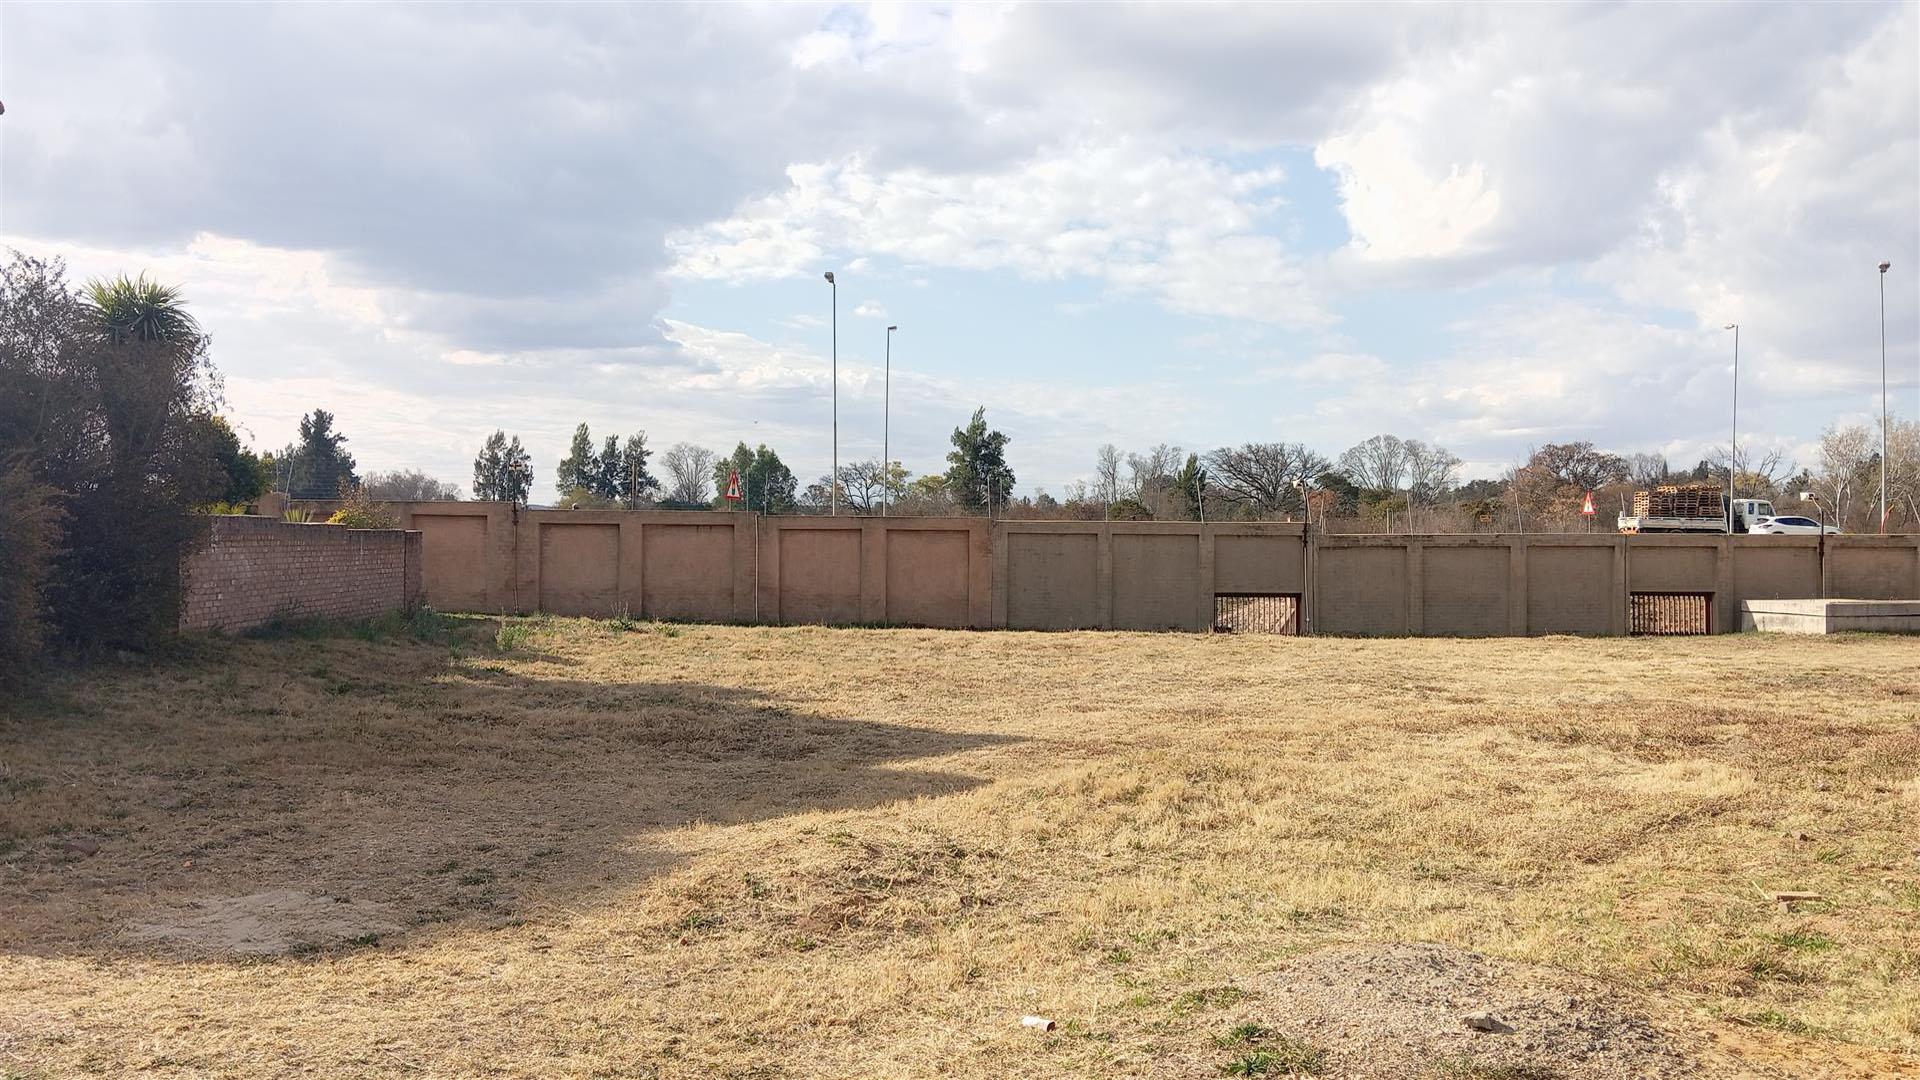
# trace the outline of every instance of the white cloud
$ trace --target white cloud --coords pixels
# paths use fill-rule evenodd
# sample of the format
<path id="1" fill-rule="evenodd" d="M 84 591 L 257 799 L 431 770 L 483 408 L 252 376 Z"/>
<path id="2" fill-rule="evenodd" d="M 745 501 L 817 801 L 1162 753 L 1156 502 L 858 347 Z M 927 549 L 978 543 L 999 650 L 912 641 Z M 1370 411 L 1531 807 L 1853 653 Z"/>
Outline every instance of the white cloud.
<path id="1" fill-rule="evenodd" d="M 1912 281 L 1920 264 L 1920 10 L 1910 4 L 1424 7 L 1251 6 L 881 5 L 813 8 L 251 8 L 10 9 L 0 51 L 11 109 L 2 127 L 7 244 L 66 252 L 86 272 L 150 271 L 182 283 L 210 328 L 239 418 L 272 446 L 315 404 L 340 410 L 366 466 L 423 465 L 460 480 L 472 444 L 498 425 L 556 449 L 575 423 L 719 443 L 759 428 L 806 472 L 830 454 L 817 419 L 831 391 L 816 353 L 695 323 L 816 339 L 822 316 L 792 313 L 787 280 L 837 266 L 873 288 L 852 314 L 890 319 L 1015 279 L 1035 311 L 1126 322 L 1150 342 L 1130 366 L 1057 348 L 1036 380 L 982 379 L 960 364 L 907 379 L 908 452 L 937 467 L 946 430 L 980 400 L 1005 419 L 1029 483 L 1078 475 L 1097 443 L 1306 437 L 1330 452 L 1379 429 L 1441 440 L 1475 461 L 1506 461 L 1530 441 L 1576 437 L 1689 454 L 1719 438 L 1728 372 L 1721 323 L 1742 322 L 1742 428 L 1800 445 L 1832 416 L 1871 410 L 1877 387 L 1877 260 L 1893 259 L 1887 328 L 1897 403 L 1914 400 L 1920 341 Z M 871 425 L 871 363 L 842 353 L 841 405 L 856 444 Z M 674 288 L 706 298 L 697 318 L 662 319 Z M 1333 177 L 1309 169 L 1276 169 L 1308 154 Z"/>
<path id="2" fill-rule="evenodd" d="M 1281 204 L 1276 193 L 1285 173 L 1271 167 L 1241 168 L 1124 139 L 1050 148 L 999 173 L 945 174 L 915 167 L 879 173 L 863 158 L 791 167 L 787 191 L 753 201 L 726 220 L 669 236 L 678 277 L 736 282 L 806 276 L 844 250 L 886 255 L 911 266 L 982 271 L 1011 270 L 1029 279 L 1051 281 L 1084 276 L 1105 282 L 1120 295 L 1152 295 L 1173 311 L 1250 319 L 1296 327 L 1323 327 L 1332 322 L 1306 272 L 1276 237 L 1264 231 Z"/>

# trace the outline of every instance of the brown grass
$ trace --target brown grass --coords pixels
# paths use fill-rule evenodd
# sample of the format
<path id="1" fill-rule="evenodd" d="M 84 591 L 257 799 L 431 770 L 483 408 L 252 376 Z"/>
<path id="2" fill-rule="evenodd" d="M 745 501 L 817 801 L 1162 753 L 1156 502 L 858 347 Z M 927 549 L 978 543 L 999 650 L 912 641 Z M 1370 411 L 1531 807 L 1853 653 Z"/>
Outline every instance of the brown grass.
<path id="1" fill-rule="evenodd" d="M 1569 969 L 1628 988 L 1671 1025 L 1775 1068 L 1893 1070 L 1920 1045 L 1920 646 L 1901 639 L 1362 640 L 707 627 L 531 619 L 520 648 L 499 652 L 488 620 L 464 620 L 457 646 L 340 638 L 211 643 L 168 663 L 69 673 L 0 724 L 0 1075 L 702 1077 L 1215 1075 L 1226 1057 L 1215 1038 L 1248 1012 L 1242 990 L 1289 955 L 1335 942 L 1427 940 Z M 282 887 L 379 906 L 404 931 L 291 955 L 239 957 L 137 938 L 132 930 L 196 898 L 229 898 Z M 1789 912 L 1761 897 L 1780 889 L 1820 893 Z M 1028 1012 L 1059 1020 L 1051 1035 L 1019 1026 Z"/>

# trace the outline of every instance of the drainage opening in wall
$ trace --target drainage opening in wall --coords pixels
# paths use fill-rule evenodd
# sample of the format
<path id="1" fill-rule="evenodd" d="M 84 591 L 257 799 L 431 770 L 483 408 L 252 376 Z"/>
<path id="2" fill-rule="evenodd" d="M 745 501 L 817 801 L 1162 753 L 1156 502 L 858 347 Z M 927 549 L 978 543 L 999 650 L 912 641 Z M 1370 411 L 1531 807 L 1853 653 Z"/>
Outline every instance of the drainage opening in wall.
<path id="1" fill-rule="evenodd" d="M 1703 635 L 1711 633 L 1712 593 L 1652 593 L 1634 592 L 1630 598 L 1630 633 L 1634 635 L 1670 636 L 1675 635 Z"/>
<path id="2" fill-rule="evenodd" d="M 1299 594 L 1263 594 L 1235 593 L 1215 595 L 1213 631 L 1225 633 L 1253 633 L 1295 635 L 1299 634 Z"/>

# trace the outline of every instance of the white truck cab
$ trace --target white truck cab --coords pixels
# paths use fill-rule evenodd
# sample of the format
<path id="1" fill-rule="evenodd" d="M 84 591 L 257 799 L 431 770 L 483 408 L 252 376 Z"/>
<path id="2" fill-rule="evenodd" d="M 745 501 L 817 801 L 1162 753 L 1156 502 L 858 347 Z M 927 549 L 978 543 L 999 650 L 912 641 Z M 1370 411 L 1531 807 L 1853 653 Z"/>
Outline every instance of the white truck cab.
<path id="1" fill-rule="evenodd" d="M 1732 531 L 1742 533 L 1752 532 L 1754 526 L 1762 520 L 1776 516 L 1774 508 L 1770 500 L 1758 499 L 1733 499 L 1731 503 L 1734 525 Z"/>

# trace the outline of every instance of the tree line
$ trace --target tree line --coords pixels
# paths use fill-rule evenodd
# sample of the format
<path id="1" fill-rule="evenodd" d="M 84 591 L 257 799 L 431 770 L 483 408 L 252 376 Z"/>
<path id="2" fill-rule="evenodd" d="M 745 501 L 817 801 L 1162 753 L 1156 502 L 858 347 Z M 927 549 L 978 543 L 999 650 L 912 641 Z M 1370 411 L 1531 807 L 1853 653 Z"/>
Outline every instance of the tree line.
<path id="1" fill-rule="evenodd" d="M 1662 454 L 1610 452 L 1587 440 L 1536 446 L 1498 478 L 1462 481 L 1463 460 L 1444 446 L 1388 433 L 1370 436 L 1331 458 L 1300 442 L 1249 442 L 1198 453 L 1166 442 L 1128 453 L 1109 443 L 1096 449 L 1091 481 L 1074 481 L 1057 496 L 1043 490 L 1014 495 L 1015 475 L 1006 458 L 1009 436 L 989 427 L 982 407 L 951 434 L 945 470 L 916 476 L 899 461 L 856 460 L 803 486 L 773 448 L 740 443 L 727 455 L 687 441 L 655 456 L 644 431 L 596 442 L 587 424 L 579 424 L 554 477 L 561 507 L 741 508 L 777 514 L 824 512 L 836 502 L 846 513 L 921 516 L 981 514 L 1019 518 L 1166 520 L 1296 520 L 1309 517 L 1332 531 L 1469 532 L 1606 530 L 1636 490 L 1663 484 L 1726 483 L 1729 452 L 1723 448 L 1689 466 L 1674 466 Z M 1740 450 L 1736 494 L 1773 500 L 1779 512 L 1814 515 L 1853 531 L 1872 531 L 1878 524 L 1879 433 L 1858 424 L 1827 429 L 1815 465 L 1797 468 L 1776 451 Z M 359 487 L 375 499 L 459 498 L 454 488 L 410 469 L 358 479 L 329 413 L 317 409 L 301 421 L 299 440 L 259 465 L 265 476 L 295 477 L 291 490 L 336 493 L 341 486 Z M 473 497 L 527 503 L 532 485 L 531 459 L 518 437 L 495 431 L 474 460 Z M 1894 420 L 1889 433 L 1889 528 L 1910 528 L 1920 520 L 1920 423 Z M 730 478 L 740 476 L 740 501 L 725 499 Z M 1595 522 L 1579 512 L 1589 493 L 1596 502 Z"/>

